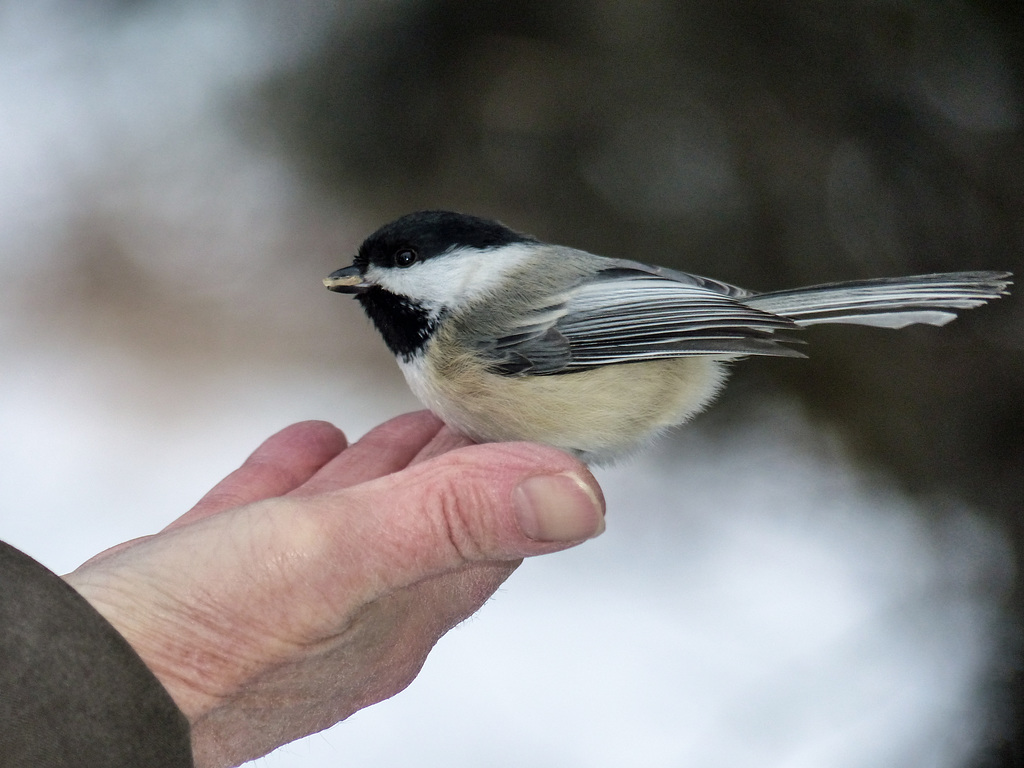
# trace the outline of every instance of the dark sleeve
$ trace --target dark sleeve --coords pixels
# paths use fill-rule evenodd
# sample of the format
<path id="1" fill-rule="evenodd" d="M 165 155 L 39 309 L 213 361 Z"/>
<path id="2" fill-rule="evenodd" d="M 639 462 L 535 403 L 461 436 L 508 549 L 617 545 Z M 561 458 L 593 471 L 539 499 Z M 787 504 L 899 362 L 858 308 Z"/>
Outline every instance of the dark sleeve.
<path id="1" fill-rule="evenodd" d="M 0 541 L 0 763 L 7 768 L 47 768 L 63 766 L 78 768 L 146 768 L 183 768 L 193 766 L 188 722 L 164 688 L 126 641 L 94 608 L 62 579 L 16 549 Z"/>

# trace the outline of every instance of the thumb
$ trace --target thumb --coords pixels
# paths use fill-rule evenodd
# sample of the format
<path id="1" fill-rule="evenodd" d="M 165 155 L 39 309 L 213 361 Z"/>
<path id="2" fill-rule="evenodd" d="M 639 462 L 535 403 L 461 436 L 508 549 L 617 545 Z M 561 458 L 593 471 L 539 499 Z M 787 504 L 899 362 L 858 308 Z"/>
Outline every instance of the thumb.
<path id="1" fill-rule="evenodd" d="M 504 443 L 468 446 L 367 483 L 338 492 L 345 505 L 359 510 L 358 514 L 345 515 L 345 540 L 372 542 L 378 561 L 376 576 L 393 589 L 476 562 L 509 561 L 565 549 L 599 535 L 604 529 L 604 499 L 598 484 L 585 465 L 557 449 L 526 443 Z"/>

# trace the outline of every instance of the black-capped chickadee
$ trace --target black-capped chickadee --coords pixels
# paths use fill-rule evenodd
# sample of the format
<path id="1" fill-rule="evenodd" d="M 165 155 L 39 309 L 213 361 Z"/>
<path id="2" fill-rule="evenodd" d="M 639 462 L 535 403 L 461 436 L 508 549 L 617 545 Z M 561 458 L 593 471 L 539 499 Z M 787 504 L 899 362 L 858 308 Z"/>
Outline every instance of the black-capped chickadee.
<path id="1" fill-rule="evenodd" d="M 488 220 L 443 210 L 411 213 L 380 228 L 363 242 L 352 265 L 332 273 L 323 283 L 332 291 L 354 294 L 395 356 L 413 392 L 448 425 L 479 442 L 525 440 L 549 444 L 599 464 L 634 450 L 667 428 L 685 422 L 706 407 L 724 385 L 728 362 L 750 355 L 805 357 L 776 334 L 820 323 L 848 323 L 893 328 L 919 323 L 942 325 L 955 318 L 955 310 L 976 307 L 1005 294 L 1011 273 L 980 271 L 844 282 L 759 294 L 704 277 L 545 243 Z"/>

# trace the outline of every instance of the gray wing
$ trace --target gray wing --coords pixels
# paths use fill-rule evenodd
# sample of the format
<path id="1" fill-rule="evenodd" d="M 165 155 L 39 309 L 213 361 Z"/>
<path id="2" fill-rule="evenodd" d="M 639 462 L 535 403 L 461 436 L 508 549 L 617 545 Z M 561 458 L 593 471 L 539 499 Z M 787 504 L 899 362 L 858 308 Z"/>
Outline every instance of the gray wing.
<path id="1" fill-rule="evenodd" d="M 499 373 L 545 375 L 575 372 L 603 365 L 702 355 L 765 355 L 803 357 L 801 353 L 782 345 L 774 332 L 798 328 L 793 321 L 747 306 L 739 300 L 751 294 L 726 283 L 627 261 L 608 260 L 608 267 L 555 298 L 516 318 L 513 331 L 481 346 L 481 350 Z"/>

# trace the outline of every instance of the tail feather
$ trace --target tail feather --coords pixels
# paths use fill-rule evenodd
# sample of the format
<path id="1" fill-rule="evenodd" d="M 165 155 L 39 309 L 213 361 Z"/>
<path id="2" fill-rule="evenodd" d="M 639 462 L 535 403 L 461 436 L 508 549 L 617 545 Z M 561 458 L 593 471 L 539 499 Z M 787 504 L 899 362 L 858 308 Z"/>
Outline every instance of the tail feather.
<path id="1" fill-rule="evenodd" d="M 845 323 L 890 328 L 900 328 L 917 323 L 943 325 L 956 317 L 956 310 L 974 308 L 1006 294 L 1012 274 L 1008 272 L 977 271 L 855 281 L 827 284 L 755 295 L 744 299 L 744 303 L 757 309 L 788 318 L 801 326 L 829 323 Z"/>

